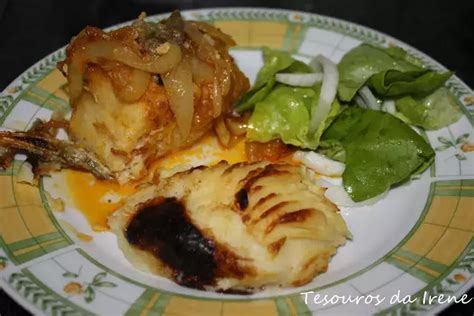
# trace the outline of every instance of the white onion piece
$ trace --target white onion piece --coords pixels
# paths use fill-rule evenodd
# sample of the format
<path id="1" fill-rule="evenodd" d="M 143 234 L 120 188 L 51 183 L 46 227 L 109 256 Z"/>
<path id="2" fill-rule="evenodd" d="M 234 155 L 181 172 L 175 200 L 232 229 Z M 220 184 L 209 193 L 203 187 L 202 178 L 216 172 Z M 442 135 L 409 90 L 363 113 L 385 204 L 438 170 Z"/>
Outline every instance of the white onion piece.
<path id="1" fill-rule="evenodd" d="M 321 81 L 323 78 L 323 73 L 278 73 L 275 77 L 277 82 L 280 82 L 291 86 L 310 87 L 314 85 L 317 82 Z"/>
<path id="2" fill-rule="evenodd" d="M 342 186 L 342 178 L 340 177 L 330 177 L 320 176 L 319 178 L 314 181 L 314 183 L 324 188 L 327 188 L 335 186 Z"/>
<path id="3" fill-rule="evenodd" d="M 362 108 L 367 109 L 367 107 L 363 99 L 358 95 L 357 94 L 354 98 L 355 101 L 358 106 Z"/>
<path id="4" fill-rule="evenodd" d="M 338 206 L 347 207 L 359 207 L 372 205 L 384 198 L 388 191 L 388 190 L 381 194 L 367 200 L 359 202 L 354 202 L 349 195 L 345 190 L 343 186 L 331 186 L 327 188 L 325 193 L 325 197 Z"/>
<path id="5" fill-rule="evenodd" d="M 345 164 L 337 161 L 332 160 L 323 155 L 310 151 L 311 152 L 298 151 L 293 155 L 293 159 L 302 163 L 307 167 L 315 171 L 320 174 L 328 176 L 341 176 L 343 173 L 345 168 Z"/>
<path id="6" fill-rule="evenodd" d="M 365 104 L 369 109 L 376 110 L 380 110 L 381 108 L 380 104 L 377 101 L 377 100 L 368 87 L 364 86 L 358 92 L 358 93 L 363 100 Z"/>
<path id="7" fill-rule="evenodd" d="M 339 77 L 336 65 L 327 58 L 321 55 L 319 55 L 310 62 L 310 66 L 317 71 L 321 67 L 323 71 L 323 78 L 320 96 L 317 105 L 312 107 L 311 116 L 311 120 L 309 128 L 309 133 L 313 134 L 324 119 L 325 119 L 331 108 L 331 104 L 336 96 Z"/>
<path id="8" fill-rule="evenodd" d="M 396 113 L 396 111 L 395 102 L 392 100 L 387 100 L 383 102 L 382 107 L 382 111 L 392 114 L 392 115 Z"/>

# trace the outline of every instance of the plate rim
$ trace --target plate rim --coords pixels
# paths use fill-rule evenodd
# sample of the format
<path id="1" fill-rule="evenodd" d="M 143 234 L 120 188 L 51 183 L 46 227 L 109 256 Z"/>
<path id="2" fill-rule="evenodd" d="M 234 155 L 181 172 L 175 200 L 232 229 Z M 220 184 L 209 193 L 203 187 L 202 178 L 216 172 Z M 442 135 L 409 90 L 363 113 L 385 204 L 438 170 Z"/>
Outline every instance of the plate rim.
<path id="1" fill-rule="evenodd" d="M 371 28 L 358 23 L 320 14 L 296 10 L 292 10 L 267 7 L 215 7 L 208 8 L 185 10 L 180 12 L 191 13 L 209 12 L 223 10 L 240 10 L 250 12 L 261 10 L 268 10 L 275 11 L 287 14 L 301 14 L 318 17 L 329 20 L 334 20 L 344 24 L 354 25 L 359 28 L 369 30 L 375 34 L 379 34 L 386 40 L 408 49 L 410 54 L 421 55 L 423 62 L 436 69 L 446 70 L 446 67 L 430 56 L 408 44 L 383 32 Z M 7 282 L 0 278 L 0 286 L 4 289 L 6 293 L 22 306 L 32 312 L 38 312 L 36 306 L 21 296 L 16 292 L 10 289 Z M 18 76 L 14 80 L 8 84 L 1 94 L 3 97 L 7 90 L 13 87 L 15 83 L 20 80 L 26 75 L 28 71 L 37 66 L 45 60 L 55 55 L 64 53 L 66 45 L 45 56 L 29 67 Z M 380 260 L 396 248 L 402 242 L 400 241 L 397 245 L 383 256 L 364 268 L 350 275 L 361 273 L 361 271 L 367 271 Z M 462 79 L 455 75 L 454 80 L 460 83 L 468 90 L 468 94 L 473 94 L 472 90 Z M 151 19 L 159 19 L 168 16 L 170 13 L 159 13 L 161 14 L 152 15 L 147 18 Z M 132 22 L 133 20 L 124 22 L 107 27 L 106 30 L 117 28 Z M 343 282 L 348 276 L 340 280 L 328 284 L 328 286 Z M 289 293 L 291 294 L 272 296 L 273 297 L 293 295 L 297 293 Z M 175 295 L 179 295 L 180 293 L 169 292 Z M 420 220 L 422 212 L 421 212 L 417 222 Z M 471 280 L 471 287 L 474 283 L 474 280 Z M 15 100 L 18 96 L 17 94 L 14 98 Z M 8 117 L 7 113 L 4 117 Z M 459 175 L 463 180 L 462 175 Z M 257 300 L 263 298 L 256 298 Z M 446 308 L 448 304 L 443 307 Z"/>

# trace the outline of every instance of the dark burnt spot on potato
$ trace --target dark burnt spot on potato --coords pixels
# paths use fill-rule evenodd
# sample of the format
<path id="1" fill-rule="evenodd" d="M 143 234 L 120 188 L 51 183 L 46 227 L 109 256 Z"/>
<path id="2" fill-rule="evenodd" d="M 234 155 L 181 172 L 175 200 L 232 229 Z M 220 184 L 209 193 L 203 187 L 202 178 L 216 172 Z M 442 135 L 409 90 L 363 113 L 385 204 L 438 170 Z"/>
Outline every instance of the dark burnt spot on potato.
<path id="1" fill-rule="evenodd" d="M 247 190 L 244 188 L 243 188 L 239 190 L 235 195 L 236 204 L 239 210 L 243 211 L 244 210 L 247 208 L 249 203 L 248 194 Z"/>
<path id="2" fill-rule="evenodd" d="M 216 265 L 214 254 L 216 249 L 214 241 L 207 239 L 191 221 L 186 214 L 184 205 L 175 198 L 159 198 L 143 206 L 135 215 L 130 222 L 125 233 L 128 241 L 139 248 L 150 252 L 162 261 L 174 271 L 174 277 L 179 284 L 190 287 L 202 289 L 206 285 L 214 284 Z"/>
<path id="3" fill-rule="evenodd" d="M 137 206 L 138 210 L 130 221 L 125 231 L 125 236 L 129 243 L 142 250 L 148 251 L 165 264 L 173 271 L 173 277 L 178 284 L 189 287 L 200 289 L 216 284 L 216 278 L 225 277 L 242 278 L 246 275 L 254 273 L 252 269 L 241 265 L 239 257 L 224 245 L 216 243 L 212 237 L 206 235 L 195 225 L 186 213 L 185 203 L 174 198 L 157 198 Z"/>

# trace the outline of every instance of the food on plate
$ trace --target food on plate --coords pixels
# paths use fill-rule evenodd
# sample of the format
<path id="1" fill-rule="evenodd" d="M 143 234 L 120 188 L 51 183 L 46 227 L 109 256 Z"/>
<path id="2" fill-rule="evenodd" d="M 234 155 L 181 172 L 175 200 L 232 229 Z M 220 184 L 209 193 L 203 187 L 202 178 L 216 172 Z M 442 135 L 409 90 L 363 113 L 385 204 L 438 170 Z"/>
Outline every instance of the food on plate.
<path id="1" fill-rule="evenodd" d="M 58 66 L 67 77 L 72 111 L 68 133 L 74 142 L 94 154 L 107 166 L 120 182 L 142 178 L 157 159 L 173 151 L 191 144 L 214 128 L 214 124 L 225 117 L 231 110 L 233 104 L 249 87 L 248 80 L 237 67 L 227 49 L 235 44 L 229 36 L 208 24 L 196 21 L 185 21 L 177 11 L 168 18 L 158 23 L 144 21 L 144 14 L 131 25 L 107 32 L 94 27 L 87 27 L 74 38 L 67 49 L 67 58 Z"/>
<path id="2" fill-rule="evenodd" d="M 67 122 L 53 119 L 47 122 L 37 120 L 27 132 L 16 132 L 4 131 L 0 132 L 0 168 L 4 169 L 10 166 L 16 153 L 23 153 L 28 155 L 28 161 L 31 163 L 33 171 L 35 177 L 48 174 L 52 171 L 56 171 L 62 168 L 71 168 L 90 172 L 99 179 L 109 180 L 113 178 L 112 174 L 106 165 L 105 165 L 91 152 L 68 141 L 60 140 L 56 138 L 58 130 L 67 126 Z"/>
<path id="3" fill-rule="evenodd" d="M 324 198 L 324 189 L 311 183 L 300 167 L 287 164 L 272 164 L 267 162 L 230 164 L 222 162 L 212 167 L 197 167 L 160 180 L 158 184 L 144 188 L 130 198 L 109 220 L 112 231 L 117 235 L 121 249 L 133 265 L 142 270 L 165 276 L 184 286 L 208 290 L 229 291 L 255 291 L 267 286 L 298 286 L 308 283 L 318 274 L 326 271 L 330 258 L 350 235 L 337 207 Z"/>
<path id="4" fill-rule="evenodd" d="M 340 76 L 340 82 L 338 86 L 338 95 L 342 101 L 349 101 L 353 99 L 363 107 L 379 110 L 386 102 L 379 102 L 378 98 L 393 102 L 396 109 L 392 113 L 409 123 L 428 130 L 437 129 L 458 121 L 462 114 L 453 97 L 446 88 L 442 87 L 443 83 L 453 75 L 451 71 L 438 72 L 424 67 L 421 61 L 410 55 L 400 47 L 379 48 L 367 44 L 363 44 L 346 53 L 338 65 Z"/>
<path id="5" fill-rule="evenodd" d="M 363 44 L 350 50 L 338 64 L 321 55 L 306 63 L 285 52 L 263 48 L 263 64 L 252 87 L 227 50 L 236 43 L 227 35 L 203 22 L 184 20 L 177 11 L 159 23 L 147 22 L 142 14 L 133 24 L 107 32 L 88 26 L 72 40 L 66 51 L 66 59 L 57 65 L 67 78 L 72 113 L 69 120 L 54 118 L 48 122 L 37 121 L 27 132 L 0 132 L 0 167 L 9 167 L 16 153 L 26 153 L 31 167 L 23 170 L 23 180 L 65 167 L 85 171 L 102 180 L 117 180 L 115 190 L 108 190 L 108 182 L 101 182 L 100 203 L 108 205 L 103 211 L 94 210 L 94 226 L 106 231 L 106 219 L 127 259 L 138 269 L 167 277 L 184 286 L 215 291 L 251 293 L 272 286 L 301 286 L 326 270 L 330 259 L 350 235 L 336 205 L 355 207 L 374 203 L 383 197 L 391 187 L 420 174 L 432 164 L 435 153 L 423 136 L 423 130 L 438 129 L 457 121 L 462 116 L 453 96 L 443 85 L 453 73 L 429 70 L 417 59 L 398 47 L 381 48 Z M 209 157 L 207 150 L 199 157 L 194 157 L 191 149 L 213 132 L 214 147 L 240 149 L 238 163 L 220 162 L 213 166 L 192 167 L 186 163 L 165 167 L 164 159 L 189 151 L 195 162 Z M 59 129 L 67 130 L 68 140 L 57 139 Z"/>
<path id="6" fill-rule="evenodd" d="M 340 114 L 329 128 L 324 133 L 322 140 L 328 140 L 334 143 L 338 142 L 345 149 L 345 168 L 342 176 L 344 187 L 355 202 L 363 201 L 385 192 L 391 185 L 399 183 L 404 180 L 409 179 L 410 175 L 421 173 L 433 162 L 435 153 L 429 144 L 416 132 L 402 121 L 388 113 L 355 107 L 350 107 Z"/>
<path id="7" fill-rule="evenodd" d="M 432 164 L 435 153 L 426 140 L 415 131 L 413 125 L 425 129 L 439 129 L 457 121 L 462 115 L 451 93 L 442 85 L 453 75 L 450 71 L 440 72 L 425 68 L 419 60 L 398 47 L 381 48 L 366 44 L 362 44 L 347 53 L 337 65 L 323 56 L 317 56 L 307 64 L 294 58 L 288 53 L 264 48 L 263 53 L 264 63 L 251 90 L 244 95 L 235 107 L 235 111 L 249 115 L 246 137 L 249 142 L 266 144 L 277 141 L 300 150 L 295 155 L 296 160 L 322 174 L 329 173 L 319 167 L 336 166 L 342 173 L 343 186 L 354 203 L 371 199 L 382 194 L 391 186 L 405 181 L 422 172 Z M 319 156 L 316 162 L 305 159 L 312 150 L 326 157 L 324 163 Z M 346 165 L 337 165 L 337 161 Z"/>

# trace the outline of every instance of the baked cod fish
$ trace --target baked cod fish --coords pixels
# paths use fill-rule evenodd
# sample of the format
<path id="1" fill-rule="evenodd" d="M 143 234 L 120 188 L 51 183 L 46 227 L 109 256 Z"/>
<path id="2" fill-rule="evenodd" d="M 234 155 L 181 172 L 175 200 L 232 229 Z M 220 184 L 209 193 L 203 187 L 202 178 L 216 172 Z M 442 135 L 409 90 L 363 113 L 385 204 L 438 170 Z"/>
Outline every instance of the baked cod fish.
<path id="1" fill-rule="evenodd" d="M 238 291 L 253 292 L 268 286 L 298 286 L 308 283 L 318 274 L 327 270 L 329 260 L 350 234 L 337 208 L 324 197 L 324 189 L 311 183 L 299 167 L 287 164 L 243 163 L 232 165 L 222 162 L 212 167 L 198 167 L 160 180 L 158 185 L 151 185 L 138 192 L 127 201 L 125 205 L 109 218 L 110 229 L 117 235 L 120 248 L 131 263 L 138 269 L 167 277 L 184 286 L 201 289 L 219 291 Z"/>

